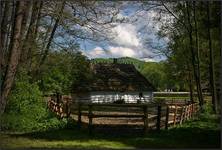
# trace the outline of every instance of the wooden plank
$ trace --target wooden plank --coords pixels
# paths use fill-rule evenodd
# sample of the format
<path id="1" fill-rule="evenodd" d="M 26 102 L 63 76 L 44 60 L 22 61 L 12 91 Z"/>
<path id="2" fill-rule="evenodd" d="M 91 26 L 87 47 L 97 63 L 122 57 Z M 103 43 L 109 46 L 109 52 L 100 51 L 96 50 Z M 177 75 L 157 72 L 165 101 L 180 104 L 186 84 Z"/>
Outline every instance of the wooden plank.
<path id="1" fill-rule="evenodd" d="M 111 117 L 109 118 L 142 118 L 145 116 L 143 115 L 123 115 L 125 114 L 121 115 L 107 114 L 92 114 L 91 117 L 94 118 Z"/>
<path id="2" fill-rule="evenodd" d="M 184 123 L 183 122 L 184 116 L 184 106 L 183 106 L 181 111 L 180 118 L 180 124 Z"/>
<path id="3" fill-rule="evenodd" d="M 144 123 L 144 135 L 147 131 L 148 127 L 148 115 L 147 106 L 144 106 L 143 109 L 144 115 L 143 119 Z"/>
<path id="4" fill-rule="evenodd" d="M 78 123 L 77 124 L 80 129 L 81 127 L 81 122 L 82 124 L 81 118 L 82 114 L 81 109 L 81 104 L 79 104 L 78 107 Z"/>
<path id="5" fill-rule="evenodd" d="M 191 106 L 191 119 L 193 119 L 194 113 L 194 103 L 192 103 Z"/>
<path id="6" fill-rule="evenodd" d="M 193 119 L 194 111 L 194 104 L 192 102 L 191 107 L 191 119 Z"/>
<path id="7" fill-rule="evenodd" d="M 92 122 L 92 118 L 93 120 L 92 115 L 93 115 L 92 110 L 92 105 L 89 105 L 89 113 L 88 114 L 89 122 L 88 126 L 89 130 L 89 134 L 92 134 L 92 124 L 93 126 Z"/>
<path id="8" fill-rule="evenodd" d="M 161 113 L 161 106 L 159 106 L 161 105 L 157 106 L 157 119 L 156 130 L 159 131 L 160 129 Z"/>
<path id="9" fill-rule="evenodd" d="M 192 117 L 192 104 L 190 104 L 189 115 L 189 119 L 193 118 Z"/>
<path id="10" fill-rule="evenodd" d="M 187 115 L 188 117 L 187 113 L 188 115 L 188 106 L 186 104 L 185 109 L 184 120 L 187 120 L 188 119 Z"/>
<path id="11" fill-rule="evenodd" d="M 183 109 L 181 108 L 185 105 L 180 105 L 176 104 L 174 105 L 169 105 L 170 109 L 176 109 L 177 106 L 177 109 Z"/>
<path id="12" fill-rule="evenodd" d="M 174 127 L 176 124 L 177 112 L 177 105 L 175 105 L 175 109 L 173 121 L 174 121 Z"/>
<path id="13" fill-rule="evenodd" d="M 89 105 L 93 105 L 93 107 L 99 106 L 103 106 L 116 107 L 142 107 L 147 106 L 152 107 L 150 106 L 155 106 L 155 104 L 136 104 L 138 103 L 132 104 L 112 104 L 114 103 L 106 104 L 108 103 L 104 104 L 100 103 L 101 104 L 93 103 Z"/>
<path id="14" fill-rule="evenodd" d="M 188 119 L 192 118 L 191 117 L 191 105 L 188 105 Z"/>
<path id="15" fill-rule="evenodd" d="M 169 107 L 167 107 L 166 112 L 166 116 L 165 125 L 165 129 L 168 129 L 168 125 L 169 115 Z"/>
<path id="16" fill-rule="evenodd" d="M 175 116 L 175 111 L 173 113 L 169 113 L 169 116 Z M 180 114 L 176 114 L 176 116 L 180 116 Z M 175 109 L 176 110 L 176 109 Z"/>

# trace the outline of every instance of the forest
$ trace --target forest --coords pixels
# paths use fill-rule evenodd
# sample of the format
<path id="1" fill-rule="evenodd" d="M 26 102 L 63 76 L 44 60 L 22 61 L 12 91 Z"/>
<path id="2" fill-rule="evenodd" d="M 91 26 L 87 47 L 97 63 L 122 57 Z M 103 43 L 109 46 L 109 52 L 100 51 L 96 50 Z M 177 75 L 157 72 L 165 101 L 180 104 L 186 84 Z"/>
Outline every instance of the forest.
<path id="1" fill-rule="evenodd" d="M 20 0 L 14 0 L 4 1 L 0 1 L 0 22 L 1 26 L 0 41 L 0 134 L 0 149 L 2 141 L 5 147 L 10 147 L 6 140 L 4 144 L 4 138 L 11 138 L 3 132 L 45 132 L 39 136 L 54 137 L 53 132 L 47 133 L 47 132 L 54 129 L 61 129 L 58 133 L 64 134 L 59 141 L 63 139 L 70 140 L 70 138 L 74 140 L 89 138 L 85 136 L 85 131 L 79 131 L 72 127 L 73 121 L 65 119 L 58 119 L 47 107 L 47 103 L 43 98 L 58 93 L 61 95 L 70 95 L 73 91 L 73 87 L 78 87 L 80 83 L 91 78 L 90 73 L 90 63 L 112 63 L 113 58 L 117 58 L 119 63 L 128 64 L 133 64 L 140 73 L 155 86 L 157 92 L 171 91 L 176 92 L 189 92 L 189 98 L 191 102 L 197 102 L 201 111 L 200 116 L 204 117 L 208 117 L 208 122 L 201 122 L 204 120 L 199 120 L 195 123 L 189 122 L 184 126 L 190 133 L 192 126 L 203 129 L 203 133 L 198 133 L 197 136 L 207 135 L 210 131 L 212 137 L 210 141 L 206 136 L 202 141 L 208 141 L 209 145 L 205 144 L 207 148 L 219 145 L 219 133 L 221 105 L 221 37 L 221 1 L 215 1 L 104 1 L 65 1 L 67 0 L 56 1 L 30 0 L 32 1 Z M 156 13 L 151 19 L 156 23 L 158 22 L 158 30 L 155 35 L 159 39 L 167 39 L 166 45 L 162 46 L 147 38 L 148 34 L 143 31 L 145 50 L 151 49 L 152 56 L 149 56 L 153 61 L 149 61 L 128 55 L 117 57 L 109 55 L 106 57 L 91 57 L 83 50 L 81 45 L 83 40 L 106 43 L 112 43 L 117 36 L 112 32 L 114 28 L 121 24 L 132 24 L 136 22 L 138 18 L 124 16 L 120 13 L 125 9 L 134 10 L 134 6 L 138 7 L 135 14 L 142 12 L 147 13 L 151 11 Z M 64 146 L 88 148 L 97 142 L 98 145 L 104 142 L 111 146 L 106 148 L 118 148 L 129 148 L 130 142 L 126 142 L 127 138 L 133 142 L 133 137 L 118 137 L 124 142 L 119 144 L 113 136 L 107 138 L 103 135 L 99 135 L 94 140 L 96 142 L 74 145 L 66 143 Z M 158 147 L 159 143 L 153 143 L 142 138 L 130 146 L 136 148 Z M 163 141 L 169 138 L 167 133 L 161 131 L 160 136 L 153 132 L 149 138 L 153 136 L 158 140 Z M 184 141 L 184 146 L 175 144 L 175 146 L 182 147 L 196 147 L 202 140 L 196 137 L 197 141 L 186 145 L 189 141 Z M 173 129 L 172 134 L 184 134 L 189 137 L 193 137 L 184 130 L 182 132 Z M 163 147 L 172 148 L 167 143 L 159 142 Z M 69 133 L 70 128 L 79 136 L 75 137 Z M 165 59 L 154 61 L 159 56 L 163 56 Z M 149 22 L 149 18 L 144 14 L 143 18 Z M 209 93 L 207 99 L 203 94 Z M 30 138 L 30 134 L 22 138 Z M 105 148 L 96 145 L 95 148 Z M 57 143 L 48 147 L 55 147 Z M 13 148 L 18 148 L 15 143 Z M 169 140 L 175 140 L 172 136 Z M 146 28 L 146 24 L 141 28 Z M 105 48 L 105 53 L 109 50 Z M 83 138 L 80 134 L 84 134 Z M 111 141 L 115 143 L 108 143 Z"/>

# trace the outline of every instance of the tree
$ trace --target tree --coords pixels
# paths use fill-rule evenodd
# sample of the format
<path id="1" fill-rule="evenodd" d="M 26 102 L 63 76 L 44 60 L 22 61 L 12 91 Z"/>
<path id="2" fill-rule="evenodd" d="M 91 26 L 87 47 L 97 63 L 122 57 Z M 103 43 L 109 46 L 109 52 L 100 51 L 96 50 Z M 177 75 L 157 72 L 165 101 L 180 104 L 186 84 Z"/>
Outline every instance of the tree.
<path id="1" fill-rule="evenodd" d="M 82 53 L 81 52 L 77 52 L 74 58 L 73 65 L 73 69 L 71 74 L 73 79 L 72 80 L 72 89 L 70 90 L 73 90 L 79 87 L 80 86 L 87 86 L 86 84 L 91 82 L 93 79 L 93 73 L 91 69 L 90 62 L 86 56 L 82 55 Z"/>
<path id="2" fill-rule="evenodd" d="M 58 15 L 59 14 L 56 19 L 55 22 L 54 26 L 53 27 L 48 41 L 46 47 L 44 51 L 44 53 L 41 59 L 39 65 L 39 69 L 44 62 L 48 54 L 50 46 L 51 46 L 51 43 L 55 34 L 57 28 L 62 17 L 64 6 L 65 8 L 65 0 L 63 0 L 59 10 L 59 11 Z"/>
<path id="3" fill-rule="evenodd" d="M 0 113 L 1 115 L 4 111 L 6 106 L 7 101 L 7 97 L 9 93 L 12 86 L 14 80 L 17 67 L 19 61 L 20 53 L 21 55 L 21 50 L 19 46 L 21 45 L 20 40 L 22 34 L 21 32 L 22 28 L 22 24 L 23 16 L 25 12 L 25 6 L 26 2 L 24 1 L 17 1 L 16 4 L 15 21 L 14 26 L 12 39 L 10 45 L 10 50 L 9 48 L 10 53 L 10 57 L 7 69 L 5 76 L 5 78 L 3 81 L 3 85 L 1 93 L 0 108 Z"/>
<path id="4" fill-rule="evenodd" d="M 211 20 L 210 13 L 210 9 L 209 2 L 207 2 L 207 28 L 208 40 L 210 55 L 210 64 L 209 68 L 210 72 L 210 79 L 211 87 L 212 99 L 213 111 L 216 112 L 217 112 L 217 99 L 215 80 L 214 62 L 214 52 L 212 48 L 211 32 L 210 26 L 211 26 L 210 18 Z"/>
<path id="5" fill-rule="evenodd" d="M 172 68 L 171 71 L 171 77 L 185 79 L 187 80 L 182 80 L 188 83 L 186 84 L 190 86 L 190 91 L 195 90 L 199 93 L 198 96 L 200 99 L 201 104 L 201 96 L 202 90 L 207 92 L 211 92 L 213 97 L 216 98 L 217 93 L 213 94 L 213 88 L 215 86 L 215 91 L 218 89 L 220 72 L 219 73 L 220 64 L 220 60 L 221 54 L 219 50 L 220 48 L 220 38 L 219 34 L 221 30 L 220 23 L 220 9 L 219 4 L 222 2 L 212 2 L 208 4 L 211 11 L 208 13 L 207 7 L 207 2 L 162 2 L 162 7 L 159 7 L 161 17 L 163 13 L 171 15 L 172 19 L 167 22 L 162 20 L 162 25 L 159 36 L 163 37 L 167 37 L 169 39 L 168 48 L 163 52 L 167 57 L 168 68 Z M 215 81 L 214 86 L 213 85 L 212 78 L 214 75 Z M 191 86 L 193 82 L 196 83 L 194 87 Z M 208 19 L 208 14 L 209 14 L 210 19 Z M 211 60 L 214 60 L 213 64 Z M 214 74 L 212 71 L 213 68 Z"/>
<path id="6" fill-rule="evenodd" d="M 186 2 L 187 13 L 187 17 L 189 26 L 188 30 L 189 38 L 189 44 L 191 52 L 192 58 L 192 63 L 194 74 L 195 79 L 197 88 L 198 96 L 199 100 L 199 104 L 202 110 L 203 103 L 203 99 L 202 90 L 200 82 L 199 70 L 200 69 L 196 68 L 196 62 L 199 62 L 199 60 L 197 60 L 199 57 L 196 58 L 196 54 L 194 53 L 196 53 L 194 47 L 193 41 L 193 37 L 192 35 L 193 29 L 191 21 L 190 11 L 189 9 L 190 5 L 189 2 Z M 198 64 L 197 65 L 198 67 Z"/>
<path id="7" fill-rule="evenodd" d="M 114 22 L 121 21 L 115 18 L 119 12 L 112 1 L 111 3 L 92 1 L 83 1 L 85 2 L 77 1 L 73 2 L 65 0 L 61 2 L 53 1 L 25 1 L 16 1 L 16 5 L 14 5 L 14 1 L 1 1 L 1 23 L 1 27 L 0 54 L 0 67 L 1 99 L 0 101 L 1 115 L 4 111 L 4 109 L 7 102 L 7 98 L 13 85 L 14 78 L 18 69 L 22 70 L 23 66 L 28 70 L 28 74 L 32 76 L 32 82 L 41 80 L 43 76 L 41 74 L 43 65 L 51 50 L 58 50 L 72 48 L 76 50 L 78 46 L 77 39 L 87 39 L 96 40 L 104 38 L 106 36 L 97 36 L 109 31 L 108 27 L 114 27 Z M 40 75 L 36 74 L 36 70 L 40 70 Z M 19 60 L 20 56 L 22 60 Z"/>

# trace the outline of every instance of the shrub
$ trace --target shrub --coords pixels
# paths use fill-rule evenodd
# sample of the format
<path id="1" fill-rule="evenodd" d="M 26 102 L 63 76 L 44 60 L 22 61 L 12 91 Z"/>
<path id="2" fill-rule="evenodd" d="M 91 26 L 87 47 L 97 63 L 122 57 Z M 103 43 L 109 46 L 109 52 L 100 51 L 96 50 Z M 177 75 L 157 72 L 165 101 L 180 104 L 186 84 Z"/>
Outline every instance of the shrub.
<path id="1" fill-rule="evenodd" d="M 4 114 L 1 119 L 1 128 L 4 130 L 24 131 L 37 130 L 42 130 L 54 127 L 61 127 L 65 125 L 65 121 L 60 121 L 51 114 L 47 109 L 47 105 L 42 96 L 42 92 L 40 91 L 38 86 L 37 83 L 29 83 L 28 78 L 30 77 L 26 76 L 24 76 L 19 79 L 15 81 L 15 85 L 11 92 L 9 96 L 8 102 L 5 113 Z"/>

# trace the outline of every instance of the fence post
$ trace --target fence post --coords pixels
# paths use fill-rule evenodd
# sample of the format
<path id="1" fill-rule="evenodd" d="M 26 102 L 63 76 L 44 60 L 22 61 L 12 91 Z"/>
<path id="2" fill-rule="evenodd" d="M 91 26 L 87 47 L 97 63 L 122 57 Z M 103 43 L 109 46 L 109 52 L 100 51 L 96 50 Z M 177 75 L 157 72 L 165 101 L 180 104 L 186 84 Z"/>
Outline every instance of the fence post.
<path id="1" fill-rule="evenodd" d="M 147 131 L 148 127 L 148 116 L 147 105 L 145 105 L 144 107 L 143 105 L 144 116 L 143 120 L 144 118 L 144 135 Z"/>
<path id="2" fill-rule="evenodd" d="M 89 110 L 88 114 L 89 122 L 88 128 L 89 130 L 89 134 L 92 134 L 92 116 L 93 118 L 92 114 L 93 116 L 92 111 L 92 104 L 89 104 L 89 108 L 88 112 Z"/>
<path id="3" fill-rule="evenodd" d="M 180 120 L 180 124 L 182 124 L 184 117 L 184 107 L 183 105 L 181 109 Z"/>
<path id="4" fill-rule="evenodd" d="M 162 106 L 158 105 L 157 110 L 157 121 L 156 128 L 158 132 L 160 130 L 161 116 L 161 107 Z"/>
<path id="5" fill-rule="evenodd" d="M 191 113 L 190 117 L 192 120 L 193 116 L 193 104 L 191 104 Z"/>
<path id="6" fill-rule="evenodd" d="M 167 104 L 166 114 L 165 127 L 166 131 L 168 129 L 168 125 L 169 115 L 169 106 Z"/>
<path id="7" fill-rule="evenodd" d="M 197 114 L 197 103 L 194 103 L 194 118 L 196 118 Z"/>
<path id="8" fill-rule="evenodd" d="M 173 121 L 174 127 L 176 125 L 177 113 L 177 103 L 175 106 L 174 116 Z"/>
<path id="9" fill-rule="evenodd" d="M 79 102 L 78 107 L 78 127 L 81 128 L 81 117 L 82 113 L 81 112 L 81 104 Z"/>
<path id="10" fill-rule="evenodd" d="M 186 104 L 185 108 L 185 112 L 184 119 L 187 120 L 188 107 Z"/>
<path id="11" fill-rule="evenodd" d="M 189 110 L 188 113 L 189 111 L 188 115 L 188 119 L 192 118 L 191 117 L 191 105 L 189 103 L 188 109 L 189 107 Z"/>

